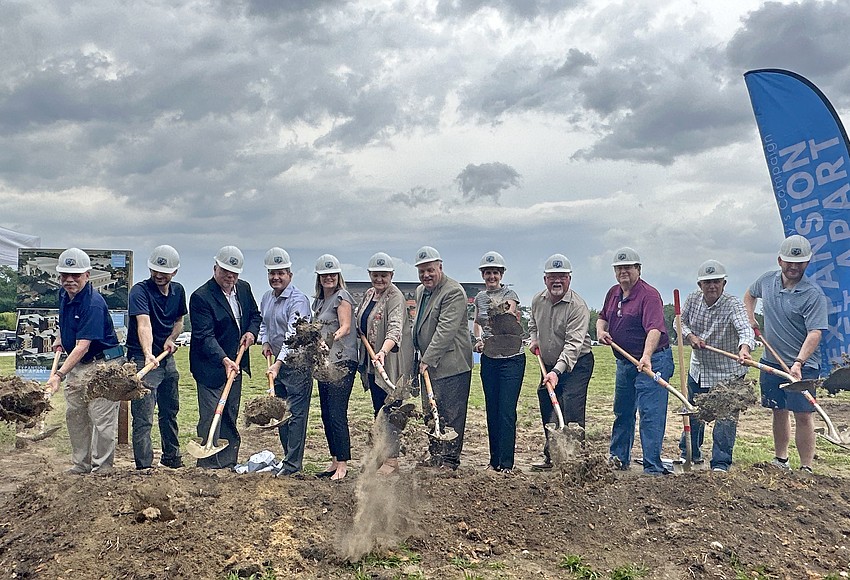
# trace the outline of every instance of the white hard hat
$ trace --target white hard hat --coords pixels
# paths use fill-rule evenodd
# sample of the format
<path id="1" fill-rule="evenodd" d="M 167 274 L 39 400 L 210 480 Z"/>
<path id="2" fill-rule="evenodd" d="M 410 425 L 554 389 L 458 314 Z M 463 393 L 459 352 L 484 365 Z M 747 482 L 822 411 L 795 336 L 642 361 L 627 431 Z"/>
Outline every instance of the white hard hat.
<path id="1" fill-rule="evenodd" d="M 699 265 L 697 281 L 713 280 L 720 279 L 726 279 L 727 275 L 726 270 L 724 265 L 718 261 L 714 260 L 708 260 Z"/>
<path id="2" fill-rule="evenodd" d="M 215 257 L 215 261 L 218 266 L 233 273 L 239 274 L 242 272 L 244 264 L 244 258 L 242 253 L 236 246 L 224 246 L 219 251 Z"/>
<path id="3" fill-rule="evenodd" d="M 417 251 L 415 264 L 413 265 L 418 266 L 424 263 L 435 261 L 442 261 L 440 254 L 436 249 L 430 246 L 423 246 Z"/>
<path id="4" fill-rule="evenodd" d="M 499 268 L 505 271 L 506 265 L 503 256 L 497 252 L 493 251 L 486 252 L 480 261 L 479 270 L 489 269 L 490 268 Z"/>
<path id="5" fill-rule="evenodd" d="M 554 254 L 546 260 L 544 267 L 544 273 L 572 273 L 571 264 L 568 258 L 561 254 Z"/>
<path id="6" fill-rule="evenodd" d="M 291 268 L 291 260 L 289 254 L 283 249 L 279 247 L 273 247 L 266 252 L 264 259 L 264 264 L 267 270 L 274 270 Z"/>
<path id="7" fill-rule="evenodd" d="M 315 273 L 319 275 L 328 274 L 341 273 L 341 266 L 337 258 L 330 254 L 324 254 L 317 259 L 315 267 Z"/>
<path id="8" fill-rule="evenodd" d="M 629 247 L 623 247 L 614 252 L 612 266 L 635 265 L 641 265 L 641 260 L 637 251 Z"/>
<path id="9" fill-rule="evenodd" d="M 84 252 L 77 248 L 68 248 L 59 255 L 56 271 L 60 273 L 83 273 L 91 270 L 91 264 L 89 256 Z"/>
<path id="10" fill-rule="evenodd" d="M 800 235 L 791 235 L 784 240 L 781 245 L 779 251 L 779 257 L 786 262 L 805 262 L 810 261 L 812 254 L 812 248 L 810 242 L 804 237 Z"/>
<path id="11" fill-rule="evenodd" d="M 371 257 L 368 264 L 367 271 L 372 272 L 394 272 L 394 265 L 391 257 L 387 254 L 382 252 L 378 252 Z"/>
<path id="12" fill-rule="evenodd" d="M 167 274 L 173 274 L 180 267 L 179 255 L 175 248 L 169 245 L 160 245 L 153 249 L 148 261 L 148 266 L 151 270 Z"/>

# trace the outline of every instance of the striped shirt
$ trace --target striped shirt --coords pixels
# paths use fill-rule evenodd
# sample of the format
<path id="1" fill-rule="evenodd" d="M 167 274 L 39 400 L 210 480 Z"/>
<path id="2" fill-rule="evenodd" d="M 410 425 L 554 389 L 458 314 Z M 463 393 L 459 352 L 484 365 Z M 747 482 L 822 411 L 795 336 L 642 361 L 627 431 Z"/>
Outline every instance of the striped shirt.
<path id="1" fill-rule="evenodd" d="M 712 306 L 707 305 L 700 289 L 687 296 L 682 312 L 682 333 L 684 339 L 692 334 L 702 339 L 708 345 L 737 355 L 741 345 L 746 344 L 751 350 L 755 350 L 755 334 L 749 323 L 744 305 L 738 298 L 724 292 Z M 707 350 L 692 349 L 689 372 L 690 376 L 704 388 L 709 388 L 724 380 L 741 377 L 747 373 L 747 369 L 738 364 L 735 360 Z"/>

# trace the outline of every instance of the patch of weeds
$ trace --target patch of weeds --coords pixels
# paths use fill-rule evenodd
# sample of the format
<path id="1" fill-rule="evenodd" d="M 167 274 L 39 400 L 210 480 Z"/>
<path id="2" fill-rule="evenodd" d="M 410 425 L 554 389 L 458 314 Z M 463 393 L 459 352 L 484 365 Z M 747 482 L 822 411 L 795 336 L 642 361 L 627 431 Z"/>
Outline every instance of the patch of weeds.
<path id="1" fill-rule="evenodd" d="M 477 569 L 479 565 L 465 557 L 461 556 L 452 556 L 449 560 L 450 563 L 456 567 L 462 570 L 472 570 Z"/>
<path id="2" fill-rule="evenodd" d="M 750 571 L 737 567 L 736 568 L 736 580 L 776 580 L 778 577 L 766 571 L 764 566 L 760 566 Z"/>
<path id="3" fill-rule="evenodd" d="M 247 578 L 240 575 L 238 571 L 231 571 L 226 578 L 226 580 L 277 580 L 276 574 L 273 568 L 269 567 L 266 567 L 262 574 L 252 574 Z"/>
<path id="4" fill-rule="evenodd" d="M 561 558 L 558 564 L 559 567 L 572 573 L 574 577 L 580 580 L 600 580 L 601 578 L 600 574 L 584 563 L 579 555 L 566 555 Z"/>
<path id="5" fill-rule="evenodd" d="M 412 564 L 419 564 L 422 559 L 421 555 L 413 551 L 406 544 L 400 544 L 396 551 L 389 552 L 385 554 L 368 553 L 359 563 L 359 564 L 387 569 L 393 569 Z"/>
<path id="6" fill-rule="evenodd" d="M 498 561 L 494 561 L 487 564 L 487 568 L 500 571 L 506 569 L 506 566 L 504 562 Z"/>
<path id="7" fill-rule="evenodd" d="M 634 580 L 645 577 L 649 571 L 646 567 L 634 564 L 630 564 L 616 568 L 611 572 L 611 580 Z"/>

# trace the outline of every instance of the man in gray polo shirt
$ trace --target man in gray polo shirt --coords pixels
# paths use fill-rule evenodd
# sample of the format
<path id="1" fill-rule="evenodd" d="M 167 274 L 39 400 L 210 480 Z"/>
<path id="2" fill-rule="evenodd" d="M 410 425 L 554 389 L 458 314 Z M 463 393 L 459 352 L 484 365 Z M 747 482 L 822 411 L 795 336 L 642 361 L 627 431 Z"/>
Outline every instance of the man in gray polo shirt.
<path id="1" fill-rule="evenodd" d="M 762 298 L 765 325 L 763 333 L 766 340 L 787 363 L 793 361 L 790 367 L 791 374 L 796 380 L 817 378 L 820 370 L 820 357 L 819 346 L 822 331 L 827 329 L 827 300 L 822 290 L 804 274 L 812 255 L 812 249 L 808 240 L 801 235 L 792 235 L 784 240 L 780 247 L 778 261 L 780 271 L 767 272 L 751 285 L 745 294 L 743 300 L 751 326 L 759 328 L 754 316 L 757 299 Z M 785 391 L 779 387 L 785 380 L 762 371 L 760 377 L 763 407 L 772 409 L 775 456 L 772 465 L 789 471 L 788 448 L 790 440 L 790 412 L 795 416 L 795 441 L 800 458 L 801 469 L 810 472 L 815 450 L 815 438 L 812 406 L 801 393 Z M 766 350 L 761 363 L 781 370 L 781 364 Z M 809 390 L 814 397 L 814 387 Z"/>

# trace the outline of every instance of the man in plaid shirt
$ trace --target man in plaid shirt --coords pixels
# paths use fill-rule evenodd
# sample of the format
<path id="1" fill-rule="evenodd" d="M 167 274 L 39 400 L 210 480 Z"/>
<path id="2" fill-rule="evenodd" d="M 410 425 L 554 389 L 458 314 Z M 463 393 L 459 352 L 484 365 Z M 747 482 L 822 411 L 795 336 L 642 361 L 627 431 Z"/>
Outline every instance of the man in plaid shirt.
<path id="1" fill-rule="evenodd" d="M 699 266 L 697 282 L 700 289 L 687 296 L 682 312 L 682 337 L 693 346 L 688 374 L 689 397 L 692 402 L 695 395 L 705 393 L 721 381 L 742 378 L 748 370 L 732 359 L 704 349 L 706 344 L 729 352 L 738 353 L 741 358 L 749 358 L 751 350 L 755 348 L 755 337 L 742 301 L 724 291 L 726 283 L 726 271 L 724 265 L 715 260 L 708 260 Z M 713 431 L 713 445 L 710 465 L 713 471 L 728 471 L 732 461 L 732 453 L 736 435 L 737 412 L 735 416 L 716 420 Z M 701 448 L 706 423 L 692 419 L 691 432 L 693 461 L 697 464 L 703 463 Z M 684 455 L 686 445 L 683 433 L 679 447 Z"/>

